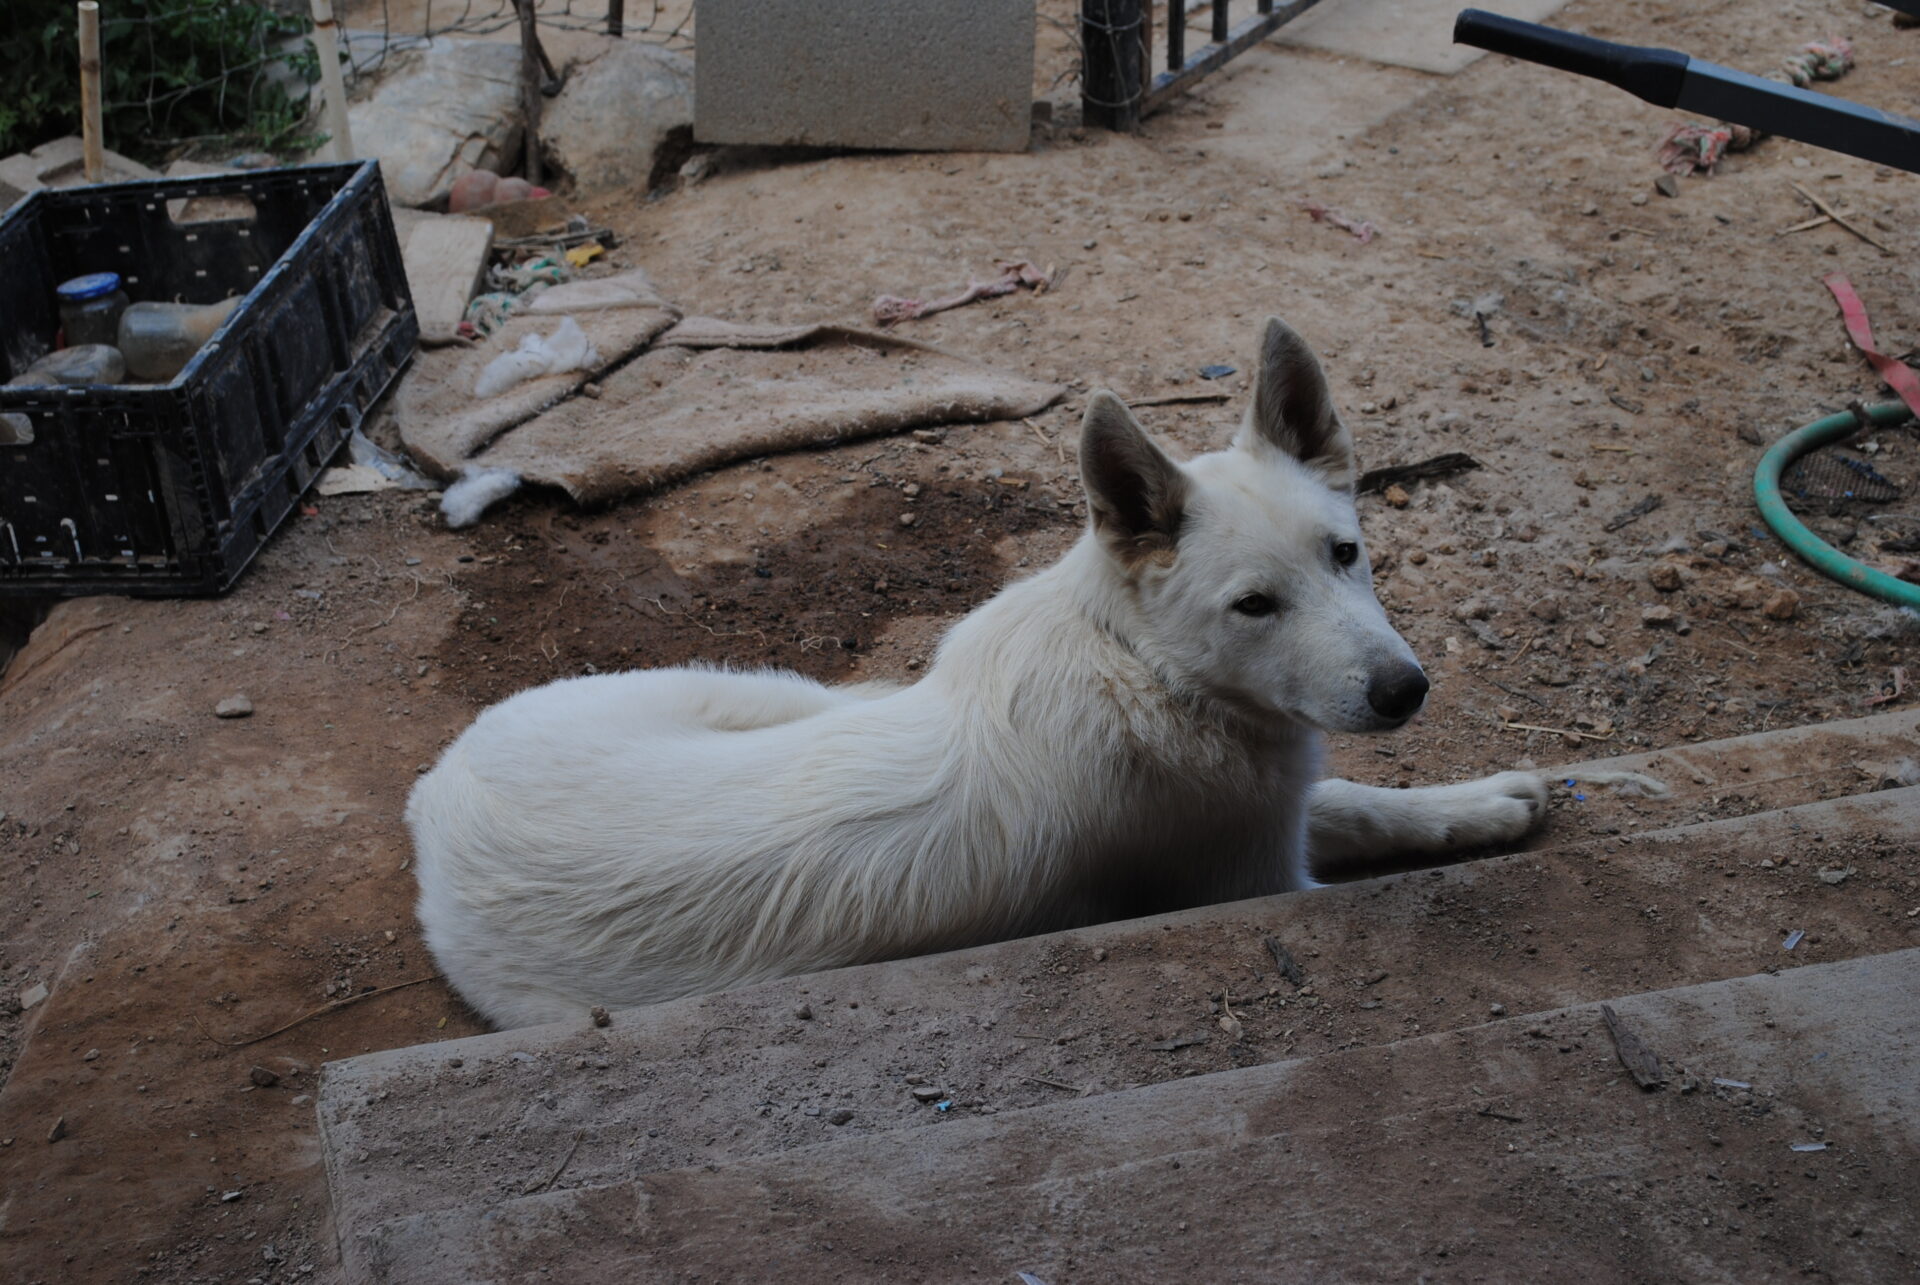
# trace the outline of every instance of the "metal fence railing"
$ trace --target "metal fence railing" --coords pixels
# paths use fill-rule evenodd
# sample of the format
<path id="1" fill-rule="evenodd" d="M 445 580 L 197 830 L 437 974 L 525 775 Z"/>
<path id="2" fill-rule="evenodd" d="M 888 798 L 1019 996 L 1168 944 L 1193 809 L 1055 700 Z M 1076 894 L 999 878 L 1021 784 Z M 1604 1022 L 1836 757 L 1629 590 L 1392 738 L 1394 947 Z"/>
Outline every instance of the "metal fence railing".
<path id="1" fill-rule="evenodd" d="M 1230 0 L 1205 0 L 1190 6 L 1185 0 L 1165 0 L 1165 69 L 1156 74 L 1153 68 L 1153 6 L 1149 0 L 1082 0 L 1081 21 L 1083 118 L 1088 124 L 1116 130 L 1132 130 L 1149 114 L 1313 6 L 1319 0 L 1254 0 L 1254 12 L 1236 23 L 1232 20 Z M 1203 9 L 1210 9 L 1209 41 L 1189 55 L 1187 51 L 1189 19 Z"/>

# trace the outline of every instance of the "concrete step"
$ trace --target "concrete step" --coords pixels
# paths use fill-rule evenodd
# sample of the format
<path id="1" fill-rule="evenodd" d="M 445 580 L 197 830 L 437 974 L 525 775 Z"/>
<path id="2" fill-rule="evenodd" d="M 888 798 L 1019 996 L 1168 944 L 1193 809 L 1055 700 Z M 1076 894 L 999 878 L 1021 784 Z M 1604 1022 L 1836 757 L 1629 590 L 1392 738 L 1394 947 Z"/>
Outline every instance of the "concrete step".
<path id="1" fill-rule="evenodd" d="M 348 1263 L 362 1261 L 372 1230 L 400 1218 L 515 1199 L 567 1161 L 559 1186 L 598 1186 L 644 1173 L 742 1161 L 849 1136 L 935 1126 L 1217 1072 L 1471 1028 L 1495 1016 L 1900 949 L 1920 936 L 1920 786 L 1633 835 L 1613 835 L 1436 870 L 793 979 L 616 1014 L 608 1028 L 562 1024 L 378 1053 L 327 1066 L 319 1104 L 335 1210 Z M 1281 945 L 1306 972 L 1300 988 L 1281 977 L 1268 941 Z"/>
<path id="2" fill-rule="evenodd" d="M 648 1173 L 621 1129 L 598 1128 L 580 1137 L 574 1163 L 610 1172 L 604 1181 L 350 1225 L 349 1278 L 416 1285 L 557 1278 L 580 1280 L 1010 1280 L 1020 1270 L 1057 1285 L 1081 1281 L 1537 1280 L 1574 1268 L 1588 1281 L 1911 1280 L 1920 1215 L 1911 1184 L 1920 1156 L 1920 949 L 1855 960 L 1613 999 L 1619 1021 L 1663 1060 L 1668 1087 L 1644 1092 L 1623 1072 L 1598 1006 L 1586 1005 L 1308 1059 L 1296 1059 L 983 1118 L 944 1118 L 941 1127 L 852 1137 L 752 1159 Z M 526 1168 L 549 1173 L 565 1135 L 556 1130 Z"/>
<path id="3" fill-rule="evenodd" d="M 1608 788 L 1556 790 L 1553 822 L 1525 845 L 1538 850 L 1579 838 L 1644 829 L 1650 819 L 1664 826 L 1750 815 L 1819 800 L 1871 792 L 1893 785 L 1920 785 L 1920 710 L 1908 710 L 1855 719 L 1763 732 L 1745 736 L 1564 765 L 1554 770 L 1560 780 L 1581 781 L 1599 772 L 1637 771 L 1664 781 L 1672 792 L 1666 799 L 1650 800 Z"/>

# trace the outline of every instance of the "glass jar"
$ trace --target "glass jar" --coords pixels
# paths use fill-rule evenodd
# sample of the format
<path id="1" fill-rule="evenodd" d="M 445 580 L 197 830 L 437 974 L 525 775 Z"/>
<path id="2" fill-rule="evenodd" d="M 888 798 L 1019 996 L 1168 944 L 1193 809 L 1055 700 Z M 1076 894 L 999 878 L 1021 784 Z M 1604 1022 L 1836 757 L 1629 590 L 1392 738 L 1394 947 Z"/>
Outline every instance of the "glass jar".
<path id="1" fill-rule="evenodd" d="M 118 274 L 111 272 L 101 272 L 79 276 L 57 286 L 58 307 L 66 345 L 116 344 L 120 316 L 130 304 Z"/>

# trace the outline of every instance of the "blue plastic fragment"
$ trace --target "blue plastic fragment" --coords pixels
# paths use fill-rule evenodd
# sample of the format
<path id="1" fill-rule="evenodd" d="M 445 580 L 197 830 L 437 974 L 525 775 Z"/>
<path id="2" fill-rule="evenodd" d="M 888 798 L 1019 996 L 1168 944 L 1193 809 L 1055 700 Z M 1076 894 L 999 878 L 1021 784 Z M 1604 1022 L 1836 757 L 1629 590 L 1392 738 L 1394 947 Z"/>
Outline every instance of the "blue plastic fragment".
<path id="1" fill-rule="evenodd" d="M 1230 365 L 1220 364 L 1211 364 L 1200 368 L 1198 372 L 1201 377 L 1208 380 L 1214 380 L 1226 377 L 1237 373 L 1237 368 Z"/>
<path id="2" fill-rule="evenodd" d="M 950 1110 L 954 1102 L 950 1099 L 939 1101 L 934 1106 L 935 1111 L 946 1112 Z"/>
<path id="3" fill-rule="evenodd" d="M 1570 788 L 1574 787 L 1577 783 L 1575 778 L 1566 778 L 1565 785 Z"/>
<path id="4" fill-rule="evenodd" d="M 1789 934 L 1783 943 L 1783 949 L 1789 951 L 1793 950 L 1805 936 L 1804 930 L 1796 929 Z"/>
<path id="5" fill-rule="evenodd" d="M 1574 797 L 1576 801 L 1585 801 L 1587 797 L 1585 794 L 1575 794 Z"/>

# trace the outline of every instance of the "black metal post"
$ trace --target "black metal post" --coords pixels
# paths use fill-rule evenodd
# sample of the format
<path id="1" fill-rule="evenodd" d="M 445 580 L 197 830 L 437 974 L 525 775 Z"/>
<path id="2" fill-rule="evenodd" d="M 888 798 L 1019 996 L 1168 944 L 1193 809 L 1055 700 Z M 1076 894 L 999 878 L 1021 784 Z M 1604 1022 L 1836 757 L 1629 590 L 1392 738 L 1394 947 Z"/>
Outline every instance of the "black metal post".
<path id="1" fill-rule="evenodd" d="M 614 38 L 622 38 L 624 33 L 624 18 L 625 0 L 609 0 L 608 13 L 608 35 Z"/>
<path id="2" fill-rule="evenodd" d="M 1169 71 L 1178 71 L 1184 63 L 1185 53 L 1186 0 L 1169 0 L 1167 8 L 1167 66 Z"/>
<path id="3" fill-rule="evenodd" d="M 1118 131 L 1132 131 L 1139 126 L 1144 85 L 1146 18 L 1146 0 L 1082 0 L 1081 10 L 1083 118 L 1086 124 Z"/>
<path id="4" fill-rule="evenodd" d="M 1230 30 L 1229 11 L 1229 0 L 1212 0 L 1212 42 L 1216 44 L 1225 44 L 1229 37 Z"/>

